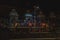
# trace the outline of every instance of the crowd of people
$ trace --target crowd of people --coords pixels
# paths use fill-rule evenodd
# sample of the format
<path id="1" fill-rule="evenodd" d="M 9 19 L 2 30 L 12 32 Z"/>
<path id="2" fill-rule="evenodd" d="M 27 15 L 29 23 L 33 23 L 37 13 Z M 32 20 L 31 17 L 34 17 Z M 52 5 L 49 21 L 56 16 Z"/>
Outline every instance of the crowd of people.
<path id="1" fill-rule="evenodd" d="M 34 6 L 33 10 L 32 11 L 28 9 L 29 10 L 25 10 L 25 14 L 24 12 L 23 16 L 20 16 L 16 10 L 17 9 L 12 9 L 9 14 L 9 18 L 7 19 L 1 18 L 0 23 L 1 28 L 6 28 L 6 27 L 10 29 L 11 28 L 15 28 L 13 29 L 20 28 L 20 30 L 24 30 L 25 27 L 25 31 L 27 27 L 28 31 L 34 32 L 32 31 L 41 32 L 48 32 L 54 30 L 55 26 L 56 17 L 55 13 L 51 11 L 50 13 L 49 11 L 49 15 L 46 15 L 43 10 L 40 9 L 39 6 Z"/>

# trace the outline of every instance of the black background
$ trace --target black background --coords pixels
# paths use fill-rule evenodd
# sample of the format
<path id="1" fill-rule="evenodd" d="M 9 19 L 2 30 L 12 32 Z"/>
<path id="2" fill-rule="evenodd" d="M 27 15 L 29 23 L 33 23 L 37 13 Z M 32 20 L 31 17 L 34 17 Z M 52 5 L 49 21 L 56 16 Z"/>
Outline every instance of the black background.
<path id="1" fill-rule="evenodd" d="M 58 0 L 0 0 L 0 12 L 1 16 L 3 13 L 4 15 L 8 13 L 9 13 L 10 9 L 13 8 L 17 8 L 19 10 L 17 11 L 21 11 L 24 7 L 25 8 L 31 9 L 34 3 L 35 4 L 37 5 L 37 3 L 40 7 L 40 9 L 49 10 L 56 11 L 60 10 L 60 1 Z"/>

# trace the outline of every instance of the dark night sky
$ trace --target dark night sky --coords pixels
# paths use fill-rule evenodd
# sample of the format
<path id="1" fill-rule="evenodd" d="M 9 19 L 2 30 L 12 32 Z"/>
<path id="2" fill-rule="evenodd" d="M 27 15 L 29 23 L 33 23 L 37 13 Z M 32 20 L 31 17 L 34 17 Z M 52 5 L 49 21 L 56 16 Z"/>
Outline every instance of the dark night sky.
<path id="1" fill-rule="evenodd" d="M 57 0 L 55 1 L 56 0 L 52 1 L 52 0 L 0 0 L 0 7 L 1 7 L 1 5 L 4 5 L 4 6 L 2 6 L 2 8 L 0 8 L 0 9 L 3 9 L 4 11 L 7 11 L 8 8 L 7 7 L 9 7 L 9 6 L 14 6 L 18 8 L 19 7 L 19 8 L 31 8 L 33 4 L 39 4 L 40 7 L 41 9 L 49 10 L 49 9 L 53 9 L 53 10 L 59 9 L 60 10 L 60 1 Z M 3 11 L 2 12 L 0 11 L 2 13 Z M 5 10 L 4 9 L 5 8 Z M 28 6 L 27 6 L 28 5 Z M 7 6 L 7 7 L 6 6 Z M 3 7 L 4 7 L 4 8 Z M 6 8 L 5 8 L 6 7 Z M 7 9 L 6 8 L 7 8 Z"/>
<path id="2" fill-rule="evenodd" d="M 3 5 L 8 5 L 17 6 L 21 6 L 21 7 L 25 6 L 26 1 L 28 3 L 29 1 L 31 6 L 33 2 L 34 4 L 34 2 L 38 4 L 39 2 L 40 7 L 43 8 L 58 8 L 56 9 L 60 8 L 59 3 L 60 5 L 60 1 L 55 0 L 57 1 L 54 0 L 54 1 L 49 0 L 51 1 L 47 0 L 0 0 L 0 5 L 5 4 Z M 37 3 L 37 1 L 38 1 L 38 2 Z"/>

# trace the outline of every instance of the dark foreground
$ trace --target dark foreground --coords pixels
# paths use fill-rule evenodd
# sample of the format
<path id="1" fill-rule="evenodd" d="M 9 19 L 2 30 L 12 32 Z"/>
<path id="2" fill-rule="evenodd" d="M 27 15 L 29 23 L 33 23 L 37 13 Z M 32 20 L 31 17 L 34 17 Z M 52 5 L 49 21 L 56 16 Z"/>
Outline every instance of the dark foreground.
<path id="1" fill-rule="evenodd" d="M 33 32 L 35 33 L 31 32 L 13 32 L 12 30 L 12 32 L 7 29 L 6 31 L 4 28 L 4 31 L 0 31 L 0 39 L 3 40 L 60 40 L 60 33 L 54 32 Z"/>
<path id="2" fill-rule="evenodd" d="M 26 38 L 22 39 L 9 39 L 12 40 L 60 40 L 60 39 L 52 38 Z"/>

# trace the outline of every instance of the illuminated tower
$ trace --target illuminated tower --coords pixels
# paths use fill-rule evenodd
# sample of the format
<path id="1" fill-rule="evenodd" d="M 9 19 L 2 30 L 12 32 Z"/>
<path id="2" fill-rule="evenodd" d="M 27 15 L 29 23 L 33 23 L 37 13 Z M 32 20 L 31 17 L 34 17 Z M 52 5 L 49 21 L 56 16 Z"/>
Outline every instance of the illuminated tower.
<path id="1" fill-rule="evenodd" d="M 10 21 L 9 19 L 10 25 L 13 23 L 13 20 L 18 21 L 18 14 L 16 10 L 17 9 L 12 9 L 9 15 L 10 17 Z"/>

